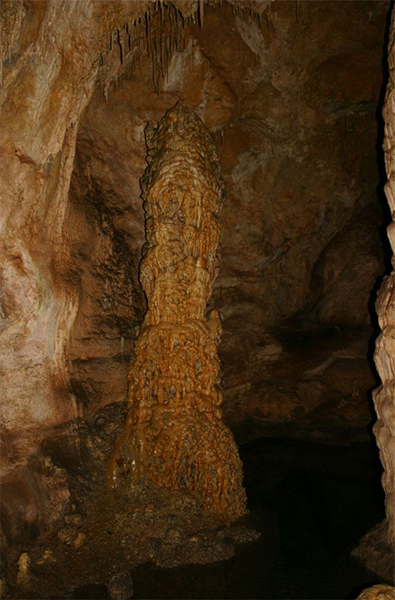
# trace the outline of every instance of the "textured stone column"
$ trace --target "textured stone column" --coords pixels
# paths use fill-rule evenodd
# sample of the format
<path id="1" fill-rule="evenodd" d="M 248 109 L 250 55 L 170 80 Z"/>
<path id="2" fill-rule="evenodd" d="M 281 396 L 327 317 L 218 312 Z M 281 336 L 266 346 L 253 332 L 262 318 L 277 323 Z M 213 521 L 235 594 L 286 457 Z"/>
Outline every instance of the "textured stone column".
<path id="1" fill-rule="evenodd" d="M 358 596 L 357 600 L 395 600 L 395 588 L 392 586 L 384 584 L 378 584 L 380 585 L 375 585 L 366 589 Z"/>
<path id="2" fill-rule="evenodd" d="M 393 269 L 391 274 L 384 279 L 378 295 L 376 306 L 381 332 L 376 342 L 375 363 L 382 382 L 381 386 L 374 392 L 374 401 L 378 419 L 374 427 L 374 431 L 380 452 L 380 456 L 384 471 L 382 481 L 386 496 L 387 537 L 389 543 L 393 544 L 395 533 L 395 273 Z M 392 250 L 395 254 L 395 14 L 393 10 L 390 31 L 389 46 L 389 77 L 383 113 L 385 124 L 384 146 L 386 170 L 388 179 L 385 187 L 385 191 L 392 217 L 392 221 L 388 228 L 388 236 Z M 392 263 L 394 269 L 395 260 L 393 255 Z"/>
<path id="3" fill-rule="evenodd" d="M 219 315 L 215 310 L 206 318 L 206 308 L 218 270 L 217 251 L 221 227 L 220 216 L 223 192 L 216 150 L 208 130 L 196 115 L 179 103 L 161 121 L 157 129 L 147 126 L 148 167 L 142 180 L 143 199 L 146 216 L 146 239 L 140 273 L 141 283 L 147 296 L 148 308 L 136 345 L 130 373 L 130 408 L 125 431 L 112 457 L 110 471 L 114 484 L 122 476 L 134 478 L 146 477 L 162 487 L 187 490 L 200 496 L 206 511 L 216 513 L 232 520 L 245 512 L 245 494 L 242 484 L 242 466 L 232 434 L 223 423 L 221 410 L 220 367 L 217 351 L 221 330 Z"/>

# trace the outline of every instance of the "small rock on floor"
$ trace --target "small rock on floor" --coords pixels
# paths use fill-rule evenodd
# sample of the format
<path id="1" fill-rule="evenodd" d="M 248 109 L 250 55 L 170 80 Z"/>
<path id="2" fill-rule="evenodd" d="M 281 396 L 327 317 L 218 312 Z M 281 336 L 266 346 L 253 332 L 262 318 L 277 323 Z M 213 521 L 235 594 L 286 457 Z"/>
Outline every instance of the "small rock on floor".
<path id="1" fill-rule="evenodd" d="M 112 576 L 108 583 L 108 591 L 109 595 L 112 600 L 127 600 L 133 597 L 134 592 L 133 583 L 132 579 L 129 573 L 125 572 L 120 572 Z"/>

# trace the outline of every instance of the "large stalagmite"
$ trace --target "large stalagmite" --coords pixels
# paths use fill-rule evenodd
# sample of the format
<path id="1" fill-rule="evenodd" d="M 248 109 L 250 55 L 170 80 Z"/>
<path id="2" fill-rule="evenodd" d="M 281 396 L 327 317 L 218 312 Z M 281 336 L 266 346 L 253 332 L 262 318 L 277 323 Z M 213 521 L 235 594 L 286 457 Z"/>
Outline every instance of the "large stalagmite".
<path id="1" fill-rule="evenodd" d="M 161 486 L 193 492 L 201 498 L 206 511 L 216 513 L 227 519 L 234 519 L 244 513 L 246 501 L 242 481 L 242 467 L 232 434 L 223 423 L 221 410 L 222 396 L 219 377 L 220 367 L 217 350 L 221 329 L 219 315 L 213 309 L 206 318 L 207 305 L 218 270 L 218 247 L 220 231 L 220 214 L 223 192 L 216 150 L 208 131 L 199 118 L 179 102 L 162 120 L 157 129 L 147 126 L 148 167 L 142 181 L 143 198 L 146 215 L 146 242 L 140 274 L 141 282 L 147 297 L 148 309 L 136 345 L 130 373 L 130 408 L 125 431 L 114 452 L 110 466 L 110 474 L 115 484 L 123 474 L 127 479 L 146 477 Z"/>

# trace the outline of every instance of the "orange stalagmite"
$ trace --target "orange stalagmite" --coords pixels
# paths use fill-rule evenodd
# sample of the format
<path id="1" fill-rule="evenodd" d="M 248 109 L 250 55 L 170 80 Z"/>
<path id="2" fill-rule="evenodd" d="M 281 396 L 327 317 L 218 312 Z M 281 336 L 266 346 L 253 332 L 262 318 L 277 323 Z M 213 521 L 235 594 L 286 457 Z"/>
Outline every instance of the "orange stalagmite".
<path id="1" fill-rule="evenodd" d="M 148 478 L 160 486 L 194 493 L 201 498 L 205 510 L 231 521 L 246 512 L 246 498 L 242 483 L 242 466 L 232 434 L 222 421 L 221 403 L 220 370 L 217 348 L 221 333 L 219 314 L 214 310 L 206 317 L 206 308 L 218 270 L 218 247 L 221 225 L 220 216 L 223 191 L 216 149 L 209 132 L 200 119 L 179 102 L 163 118 L 156 129 L 148 125 L 146 132 L 149 165 L 142 180 L 143 199 L 146 216 L 146 239 L 140 273 L 141 283 L 147 296 L 148 308 L 136 345 L 130 371 L 129 412 L 124 432 L 115 449 L 109 466 L 112 486 L 121 479 Z"/>

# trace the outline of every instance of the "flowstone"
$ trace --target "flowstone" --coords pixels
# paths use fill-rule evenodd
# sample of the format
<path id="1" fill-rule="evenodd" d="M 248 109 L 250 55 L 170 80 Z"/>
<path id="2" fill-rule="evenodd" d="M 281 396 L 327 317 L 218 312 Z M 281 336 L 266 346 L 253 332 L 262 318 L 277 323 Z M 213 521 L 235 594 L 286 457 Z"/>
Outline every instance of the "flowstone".
<path id="1" fill-rule="evenodd" d="M 218 247 L 221 224 L 220 218 L 223 190 L 216 149 L 209 132 L 199 118 L 180 102 L 163 117 L 156 130 L 151 124 L 145 129 L 149 164 L 142 180 L 142 195 L 146 217 L 146 239 L 140 271 L 140 280 L 147 297 L 148 307 L 137 341 L 130 369 L 129 411 L 124 432 L 113 453 L 109 467 L 111 484 L 115 486 L 121 480 L 128 481 L 146 478 L 163 487 L 190 492 L 200 498 L 204 510 L 226 520 L 234 520 L 246 512 L 246 498 L 242 483 L 242 466 L 232 434 L 222 421 L 221 403 L 220 370 L 217 348 L 221 333 L 221 321 L 215 309 L 206 316 L 207 306 L 218 271 Z"/>

